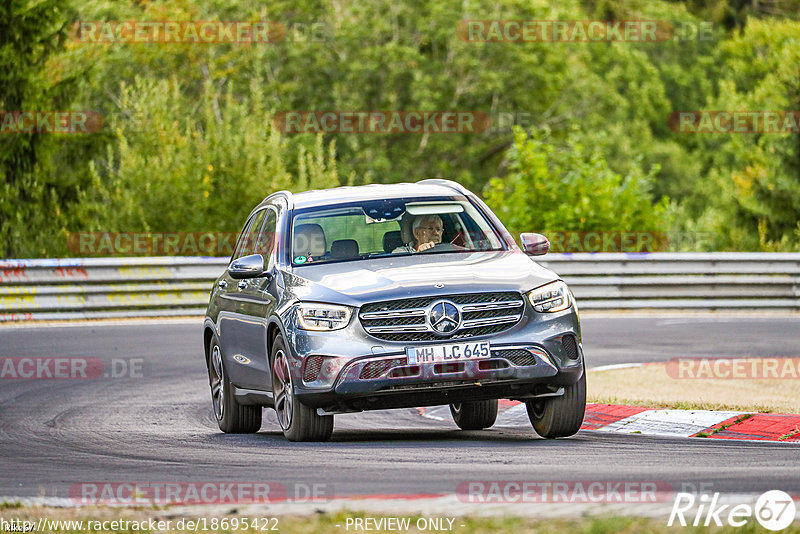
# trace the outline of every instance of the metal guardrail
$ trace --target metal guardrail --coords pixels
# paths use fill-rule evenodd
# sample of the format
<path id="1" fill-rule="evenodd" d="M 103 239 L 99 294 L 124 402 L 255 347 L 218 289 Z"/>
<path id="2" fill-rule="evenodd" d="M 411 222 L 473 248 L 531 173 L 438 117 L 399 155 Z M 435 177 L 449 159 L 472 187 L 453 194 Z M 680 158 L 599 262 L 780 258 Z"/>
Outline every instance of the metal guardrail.
<path id="1" fill-rule="evenodd" d="M 212 281 L 224 270 L 228 262 L 226 258 L 180 257 L 138 257 L 130 258 L 51 259 L 37 260 L 0 260 L 0 321 L 164 316 L 177 315 L 203 315 L 207 304 Z"/>
<path id="2" fill-rule="evenodd" d="M 800 253 L 655 253 L 635 254 L 615 253 L 550 254 L 541 258 L 539 263 L 557 272 L 570 285 L 582 309 L 770 309 L 800 310 Z M 175 257 L 18 260 L 0 260 L 0 322 L 9 321 L 185 315 L 202 315 L 207 304 L 211 283 L 227 265 L 228 258 Z"/>
<path id="3" fill-rule="evenodd" d="M 703 310 L 769 309 L 800 310 L 800 254 L 796 253 L 583 253 L 546 255 L 539 263 L 555 271 L 568 283 L 579 302 L 580 309 L 694 309 Z"/>

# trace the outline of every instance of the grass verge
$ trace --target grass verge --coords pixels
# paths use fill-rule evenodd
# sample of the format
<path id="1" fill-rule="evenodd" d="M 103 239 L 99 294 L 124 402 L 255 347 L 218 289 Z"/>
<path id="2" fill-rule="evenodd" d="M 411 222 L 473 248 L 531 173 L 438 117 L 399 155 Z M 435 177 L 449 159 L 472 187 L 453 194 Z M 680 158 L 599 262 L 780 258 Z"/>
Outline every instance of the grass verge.
<path id="1" fill-rule="evenodd" d="M 679 379 L 669 376 L 664 363 L 654 363 L 637 367 L 598 371 L 587 370 L 587 402 L 619 404 L 657 408 L 710 410 L 726 410 L 751 412 L 800 414 L 800 380 L 794 379 Z"/>

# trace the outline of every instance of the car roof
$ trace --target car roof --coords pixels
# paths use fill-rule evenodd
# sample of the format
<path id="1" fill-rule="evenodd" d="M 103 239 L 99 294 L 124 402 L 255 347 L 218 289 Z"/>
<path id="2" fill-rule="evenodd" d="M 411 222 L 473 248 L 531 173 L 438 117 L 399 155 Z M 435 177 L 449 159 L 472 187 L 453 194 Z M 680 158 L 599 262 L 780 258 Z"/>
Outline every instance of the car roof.
<path id="1" fill-rule="evenodd" d="M 286 194 L 294 208 L 302 209 L 304 208 L 322 206 L 344 202 L 356 202 L 364 200 L 390 199 L 408 197 L 437 197 L 470 194 L 467 190 L 455 182 L 433 179 L 435 180 L 425 180 L 415 183 L 379 184 L 373 184 L 358 186 L 348 186 L 317 190 L 312 190 L 294 194 Z"/>

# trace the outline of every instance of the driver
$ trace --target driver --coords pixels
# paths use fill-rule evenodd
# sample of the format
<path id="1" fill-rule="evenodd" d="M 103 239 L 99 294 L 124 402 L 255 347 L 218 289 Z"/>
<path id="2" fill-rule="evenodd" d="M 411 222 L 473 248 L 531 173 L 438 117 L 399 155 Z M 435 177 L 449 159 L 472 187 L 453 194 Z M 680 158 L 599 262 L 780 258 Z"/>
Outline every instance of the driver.
<path id="1" fill-rule="evenodd" d="M 420 252 L 429 249 L 442 242 L 443 229 L 443 223 L 440 215 L 431 214 L 418 217 L 413 221 L 412 230 L 415 240 L 411 241 L 408 245 L 394 249 L 392 253 L 405 252 Z"/>

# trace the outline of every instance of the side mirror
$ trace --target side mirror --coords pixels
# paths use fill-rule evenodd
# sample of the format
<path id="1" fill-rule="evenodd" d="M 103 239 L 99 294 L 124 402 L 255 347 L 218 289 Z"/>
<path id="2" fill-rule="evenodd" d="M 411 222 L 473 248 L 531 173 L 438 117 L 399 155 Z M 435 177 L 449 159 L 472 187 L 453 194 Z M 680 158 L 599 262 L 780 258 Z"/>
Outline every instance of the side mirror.
<path id="1" fill-rule="evenodd" d="M 550 248 L 550 244 L 548 239 L 544 235 L 536 233 L 520 233 L 520 238 L 523 250 L 527 255 L 538 256 L 547 254 Z"/>
<path id="2" fill-rule="evenodd" d="M 260 276 L 264 273 L 264 265 L 263 256 L 260 254 L 254 254 L 242 257 L 233 261 L 228 268 L 228 271 L 231 277 L 235 279 L 245 279 L 254 278 Z"/>

